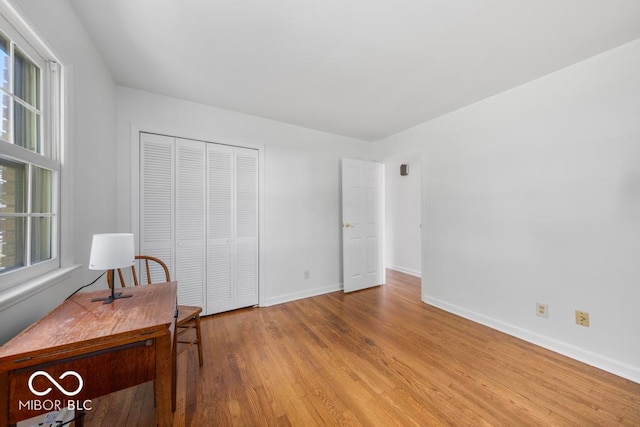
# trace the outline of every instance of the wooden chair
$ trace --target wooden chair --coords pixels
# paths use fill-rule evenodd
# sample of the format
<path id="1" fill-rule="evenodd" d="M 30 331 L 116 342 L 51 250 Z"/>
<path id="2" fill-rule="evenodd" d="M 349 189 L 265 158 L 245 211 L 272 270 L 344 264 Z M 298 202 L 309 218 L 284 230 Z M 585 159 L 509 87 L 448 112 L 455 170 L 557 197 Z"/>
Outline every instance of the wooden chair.
<path id="1" fill-rule="evenodd" d="M 199 361 L 199 365 L 203 367 L 203 354 L 201 340 L 200 315 L 202 308 L 194 306 L 177 305 L 178 315 L 176 321 L 175 342 L 183 347 L 178 352 L 186 350 L 192 345 L 197 345 Z M 136 255 L 134 259 L 143 261 L 142 268 L 145 274 L 141 279 L 146 278 L 146 284 L 153 284 L 152 275 L 152 269 L 156 278 L 159 273 L 162 277 L 162 272 L 158 272 L 159 268 L 163 269 L 165 282 L 171 282 L 169 271 L 165 263 L 158 258 L 150 256 L 140 255 Z M 135 265 L 132 265 L 132 273 L 134 286 L 139 286 L 138 276 L 136 270 Z M 120 282 L 122 287 L 127 286 L 121 269 L 117 269 Z M 110 290 L 113 285 L 112 271 L 108 270 L 107 280 Z M 192 333 L 189 339 L 189 331 L 195 331 L 195 338 Z M 155 280 L 156 284 L 163 280 Z"/>

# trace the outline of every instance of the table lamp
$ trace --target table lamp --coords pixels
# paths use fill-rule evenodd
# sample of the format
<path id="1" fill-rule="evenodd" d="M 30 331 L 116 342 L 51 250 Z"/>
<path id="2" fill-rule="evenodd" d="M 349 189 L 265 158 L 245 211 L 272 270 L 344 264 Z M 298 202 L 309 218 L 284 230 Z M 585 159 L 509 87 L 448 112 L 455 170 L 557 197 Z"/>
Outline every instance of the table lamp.
<path id="1" fill-rule="evenodd" d="M 115 293 L 115 270 L 121 268 L 133 266 L 135 260 L 134 241 L 133 234 L 127 233 L 108 233 L 106 234 L 95 234 L 93 237 L 89 265 L 89 269 L 94 270 L 112 270 L 113 283 L 111 286 L 111 295 L 107 297 L 94 299 L 91 301 L 103 301 L 103 304 L 110 304 L 116 299 L 132 297 L 132 295 L 123 295 L 121 292 Z"/>

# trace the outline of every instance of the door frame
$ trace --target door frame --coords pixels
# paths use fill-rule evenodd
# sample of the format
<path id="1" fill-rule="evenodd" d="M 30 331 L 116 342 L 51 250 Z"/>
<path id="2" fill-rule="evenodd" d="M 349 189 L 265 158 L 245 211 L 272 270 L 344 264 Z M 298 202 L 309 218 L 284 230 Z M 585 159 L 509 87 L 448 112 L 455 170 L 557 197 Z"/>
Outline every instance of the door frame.
<path id="1" fill-rule="evenodd" d="M 419 160 L 421 173 L 420 180 L 420 220 L 421 224 L 420 233 L 420 242 L 421 258 L 420 262 L 421 274 L 420 278 L 421 282 L 421 300 L 426 301 L 425 263 L 425 244 L 424 240 L 425 236 L 425 230 L 424 226 L 425 222 L 425 213 L 428 212 L 425 200 L 425 169 L 426 158 L 424 153 L 420 151 L 414 151 L 395 155 L 382 158 L 378 161 L 382 163 L 385 167 L 390 163 L 402 161 L 406 159 L 414 158 Z M 387 185 L 385 173 L 383 186 L 385 194 Z M 385 253 L 385 271 L 386 269 L 386 246 L 387 242 L 385 239 L 385 245 L 384 249 Z M 386 233 L 386 217 L 385 219 L 385 235 Z M 386 198 L 385 200 L 385 211 L 386 209 Z"/>
<path id="2" fill-rule="evenodd" d="M 139 222 L 140 216 L 139 207 L 140 191 L 139 187 L 140 183 L 140 133 L 146 133 L 162 135 L 174 138 L 187 139 L 204 142 L 258 150 L 258 156 L 258 306 L 265 306 L 266 293 L 265 288 L 265 271 L 264 250 L 265 242 L 264 181 L 265 172 L 264 161 L 264 145 L 240 142 L 221 138 L 183 135 L 180 130 L 165 129 L 161 130 L 132 124 L 130 128 L 130 164 L 128 170 L 130 174 L 130 212 L 128 213 L 131 231 L 134 235 L 136 251 L 140 249 L 139 232 Z M 118 210 L 119 214 L 125 215 L 125 213 Z"/>

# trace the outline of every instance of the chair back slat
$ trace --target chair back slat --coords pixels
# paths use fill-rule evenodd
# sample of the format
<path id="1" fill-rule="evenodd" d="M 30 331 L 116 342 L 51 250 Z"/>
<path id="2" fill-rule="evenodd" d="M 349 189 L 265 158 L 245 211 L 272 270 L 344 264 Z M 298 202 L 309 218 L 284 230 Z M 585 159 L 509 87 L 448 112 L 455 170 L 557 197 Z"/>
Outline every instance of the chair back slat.
<path id="1" fill-rule="evenodd" d="M 121 287 L 126 287 L 123 275 L 121 269 L 118 269 L 118 273 L 121 285 Z"/>
<path id="2" fill-rule="evenodd" d="M 138 286 L 139 285 L 137 272 L 136 271 L 135 265 L 133 265 L 132 268 L 132 273 L 134 282 L 134 286 Z"/>
<path id="3" fill-rule="evenodd" d="M 145 259 L 146 270 L 147 276 L 147 284 L 151 284 L 151 275 L 149 263 L 149 258 Z"/>

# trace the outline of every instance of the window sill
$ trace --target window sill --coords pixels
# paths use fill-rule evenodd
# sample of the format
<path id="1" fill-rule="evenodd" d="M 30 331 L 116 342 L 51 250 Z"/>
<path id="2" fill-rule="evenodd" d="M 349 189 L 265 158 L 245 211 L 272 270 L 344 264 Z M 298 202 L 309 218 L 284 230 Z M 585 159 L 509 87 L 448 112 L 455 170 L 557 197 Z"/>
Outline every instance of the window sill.
<path id="1" fill-rule="evenodd" d="M 0 312 L 60 282 L 69 278 L 74 271 L 80 267 L 80 265 L 76 265 L 70 267 L 60 268 L 54 271 L 37 277 L 33 279 L 10 288 L 4 291 L 0 292 Z"/>

